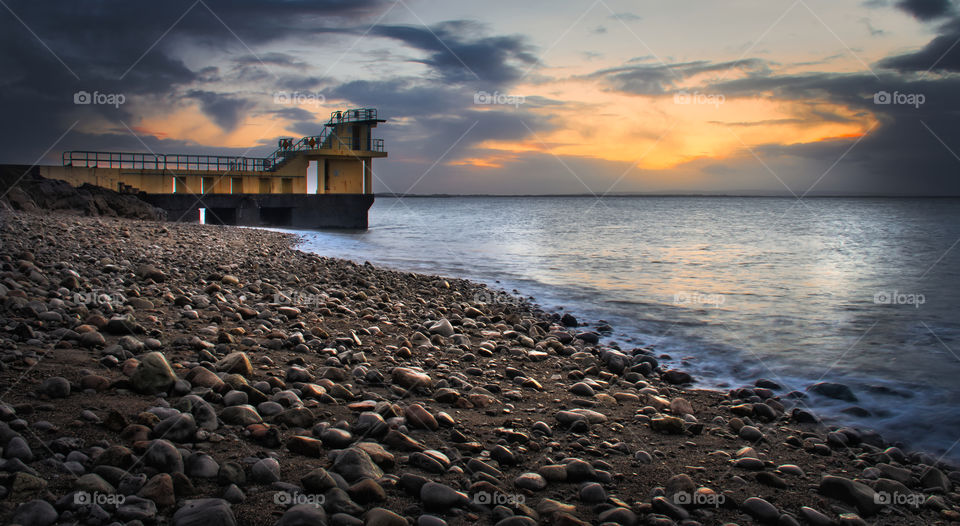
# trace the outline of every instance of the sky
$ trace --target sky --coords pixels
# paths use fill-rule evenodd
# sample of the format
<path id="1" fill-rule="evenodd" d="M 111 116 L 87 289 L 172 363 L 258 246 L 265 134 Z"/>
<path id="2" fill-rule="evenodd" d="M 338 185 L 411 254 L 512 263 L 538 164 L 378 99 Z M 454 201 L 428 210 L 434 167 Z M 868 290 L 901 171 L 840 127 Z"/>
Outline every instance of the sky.
<path id="1" fill-rule="evenodd" d="M 949 0 L 553 1 L 289 0 L 278 2 L 211 0 L 47 2 L 4 0 L 0 2 L 0 113 L 4 118 L 0 163 L 59 164 L 64 150 L 91 150 L 267 156 L 280 138 L 319 134 L 333 110 L 373 106 L 387 122 L 375 129 L 390 156 L 373 164 L 376 193 L 521 194 L 719 193 L 793 195 L 960 195 L 960 7 Z"/>

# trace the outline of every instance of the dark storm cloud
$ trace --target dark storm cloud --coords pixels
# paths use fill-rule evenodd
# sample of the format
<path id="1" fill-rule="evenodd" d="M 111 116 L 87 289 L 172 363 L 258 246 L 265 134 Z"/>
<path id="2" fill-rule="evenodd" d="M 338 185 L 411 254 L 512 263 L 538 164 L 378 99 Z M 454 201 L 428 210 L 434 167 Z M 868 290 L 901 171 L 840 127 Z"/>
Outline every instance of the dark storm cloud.
<path id="1" fill-rule="evenodd" d="M 673 64 L 632 64 L 600 70 L 584 77 L 602 80 L 612 89 L 638 95 L 658 95 L 673 92 L 676 85 L 691 77 L 706 73 L 716 73 L 736 70 L 744 71 L 753 76 L 769 74 L 770 69 L 766 62 L 759 59 L 750 59 L 746 60 L 716 63 L 705 61 L 696 61 Z"/>
<path id="2" fill-rule="evenodd" d="M 890 57 L 881 61 L 880 65 L 887 68 L 891 68 L 906 72 L 946 71 L 953 72 L 960 71 L 960 18 L 956 18 L 943 26 L 939 35 L 933 39 L 917 52 Z"/>
<path id="3" fill-rule="evenodd" d="M 482 28 L 478 24 L 466 21 L 449 21 L 432 27 L 400 26 L 395 25 L 375 27 L 370 34 L 391 38 L 428 53 L 428 58 L 414 60 L 429 66 L 447 82 L 463 82 L 478 81 L 499 86 L 520 79 L 531 66 L 535 65 L 537 61 L 525 39 L 520 36 L 486 36 L 478 34 Z"/>
<path id="4" fill-rule="evenodd" d="M 948 15 L 952 13 L 954 7 L 951 0 L 902 0 L 896 3 L 896 6 L 921 20 L 930 20 Z"/>
<path id="5" fill-rule="evenodd" d="M 476 104 L 476 91 L 466 86 L 446 86 L 434 83 L 428 84 L 414 78 L 398 79 L 383 81 L 356 81 L 343 84 L 332 90 L 329 95 L 334 98 L 347 98 L 361 106 L 376 106 L 381 115 L 393 121 L 378 131 L 378 135 L 385 139 L 388 150 L 401 151 L 431 163 L 445 154 L 444 160 L 452 160 L 478 144 L 491 139 L 508 141 L 522 139 L 530 135 L 530 129 L 539 134 L 555 125 L 550 119 L 530 112 L 525 103 L 518 106 Z"/>
<path id="6" fill-rule="evenodd" d="M 252 102 L 238 97 L 206 91 L 193 90 L 187 93 L 186 97 L 198 100 L 202 111 L 206 115 L 223 130 L 228 132 L 234 130 L 241 120 L 245 112 L 253 106 Z"/>
<path id="7" fill-rule="evenodd" d="M 222 82 L 226 74 L 224 69 L 208 65 L 194 70 L 186 65 L 184 53 L 203 48 L 237 54 L 240 67 L 260 70 L 262 78 L 280 78 L 302 87 L 315 79 L 282 71 L 298 65 L 283 54 L 266 53 L 258 58 L 249 48 L 281 39 L 301 38 L 315 41 L 328 32 L 324 26 L 354 25 L 383 11 L 387 0 L 289 0 L 280 4 L 260 1 L 192 0 L 155 2 L 118 0 L 95 2 L 35 2 L 27 0 L 8 0 L 0 13 L 0 67 L 4 73 L 0 82 L 0 114 L 15 125 L 4 128 L 2 158 L 4 162 L 33 162 L 49 147 L 54 147 L 48 162 L 62 149 L 79 147 L 116 149 L 129 144 L 112 134 L 83 135 L 78 131 L 95 116 L 108 119 L 122 133 L 121 121 L 135 127 L 139 115 L 130 102 L 138 95 L 150 96 L 152 100 L 173 102 L 173 97 L 195 88 L 197 84 Z M 235 126 L 244 101 L 226 96 L 198 95 L 203 111 L 225 130 Z M 128 103 L 120 107 L 74 104 L 73 95 L 79 91 L 124 94 Z M 56 140 L 77 121 L 77 129 L 55 145 Z M 133 149 L 143 150 L 134 137 Z M 262 75 L 263 70 L 278 71 L 273 75 Z M 228 73 L 234 79 L 238 72 Z"/>
<path id="8" fill-rule="evenodd" d="M 848 180 L 856 178 L 856 187 L 865 192 L 916 195 L 960 195 L 960 162 L 950 150 L 958 151 L 960 143 L 960 104 L 955 93 L 960 93 L 960 78 L 926 79 L 906 79 L 894 74 L 881 72 L 879 79 L 869 74 L 825 74 L 739 79 L 703 88 L 723 92 L 728 98 L 760 96 L 803 104 L 808 101 L 818 111 L 820 120 L 848 120 L 842 115 L 831 114 L 820 108 L 823 101 L 841 104 L 863 115 L 876 115 L 880 123 L 854 147 L 854 138 L 795 145 L 766 145 L 755 149 L 761 156 L 792 157 L 824 162 L 828 165 L 842 158 L 835 171 L 848 174 Z M 923 105 L 901 103 L 888 97 L 874 98 L 880 92 L 896 96 L 923 95 Z M 823 186 L 829 189 L 831 181 L 827 180 Z M 817 119 L 803 119 L 809 123 Z"/>

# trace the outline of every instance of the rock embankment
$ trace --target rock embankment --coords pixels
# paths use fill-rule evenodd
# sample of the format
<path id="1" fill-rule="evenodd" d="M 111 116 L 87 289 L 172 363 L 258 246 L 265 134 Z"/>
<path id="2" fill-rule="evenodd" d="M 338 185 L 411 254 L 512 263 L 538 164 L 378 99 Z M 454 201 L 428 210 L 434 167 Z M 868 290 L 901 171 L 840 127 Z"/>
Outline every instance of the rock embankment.
<path id="1" fill-rule="evenodd" d="M 4 524 L 265 525 L 621 524 L 682 525 L 709 524 L 948 524 L 958 519 L 957 473 L 926 454 L 907 452 L 864 430 L 822 427 L 803 407 L 803 393 L 786 394 L 771 380 L 725 393 L 689 389 L 689 374 L 662 366 L 663 357 L 648 348 L 621 348 L 587 329 L 573 316 L 557 316 L 470 282 L 394 271 L 297 252 L 289 235 L 249 229 L 0 212 L 0 519 Z"/>
<path id="2" fill-rule="evenodd" d="M 89 184 L 85 184 L 77 188 L 63 181 L 44 178 L 38 172 L 37 167 L 14 165 L 0 165 L 0 209 L 31 212 L 31 211 L 50 210 L 75 213 L 87 216 L 100 216 L 150 220 L 166 220 L 166 212 L 130 194 L 124 194 Z"/>

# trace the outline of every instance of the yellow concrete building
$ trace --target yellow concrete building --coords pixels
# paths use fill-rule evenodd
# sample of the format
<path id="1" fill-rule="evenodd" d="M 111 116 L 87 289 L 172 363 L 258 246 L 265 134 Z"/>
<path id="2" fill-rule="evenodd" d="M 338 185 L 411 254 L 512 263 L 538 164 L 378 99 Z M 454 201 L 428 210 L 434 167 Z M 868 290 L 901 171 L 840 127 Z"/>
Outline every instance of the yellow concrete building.
<path id="1" fill-rule="evenodd" d="M 71 151 L 63 153 L 63 166 L 46 166 L 41 168 L 41 175 L 66 181 L 78 187 L 86 183 L 118 191 L 143 192 L 150 194 L 184 193 L 201 195 L 212 194 L 307 194 L 307 167 L 315 160 L 317 173 L 317 194 L 372 194 L 373 159 L 386 157 L 382 139 L 374 139 L 371 132 L 376 125 L 385 121 L 377 118 L 377 109 L 364 108 L 333 112 L 322 134 L 298 139 L 281 139 L 278 149 L 266 158 L 201 155 Z"/>
<path id="2" fill-rule="evenodd" d="M 177 221 L 198 221 L 203 213 L 209 222 L 224 224 L 282 226 L 313 228 L 367 228 L 367 210 L 373 203 L 373 159 L 387 157 L 382 139 L 372 138 L 372 130 L 385 120 L 378 118 L 376 108 L 360 108 L 332 112 L 321 135 L 280 139 L 278 149 L 265 158 L 186 154 L 72 151 L 64 152 L 62 166 L 40 166 L 40 174 L 44 177 L 63 180 L 75 186 L 90 184 L 117 191 L 138 194 L 140 198 L 166 210 L 171 219 Z M 308 193 L 308 168 L 313 162 L 316 167 L 316 190 Z"/>

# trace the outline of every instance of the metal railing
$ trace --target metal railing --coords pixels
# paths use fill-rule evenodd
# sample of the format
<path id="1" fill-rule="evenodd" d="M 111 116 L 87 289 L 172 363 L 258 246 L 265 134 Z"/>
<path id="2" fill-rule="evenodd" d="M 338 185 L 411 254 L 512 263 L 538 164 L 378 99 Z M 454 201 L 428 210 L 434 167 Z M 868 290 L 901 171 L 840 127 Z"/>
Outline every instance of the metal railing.
<path id="1" fill-rule="evenodd" d="M 209 155 L 175 154 L 160 154 L 125 152 L 70 151 L 62 153 L 63 166 L 135 169 L 168 170 L 248 171 L 265 171 L 270 168 L 266 163 L 267 159 L 259 158 Z"/>
<path id="2" fill-rule="evenodd" d="M 245 171 L 273 172 L 301 152 L 316 150 L 343 150 L 384 152 L 384 140 L 371 137 L 368 142 L 355 145 L 352 137 L 342 137 L 335 133 L 333 126 L 343 123 L 378 120 L 376 108 L 360 108 L 332 112 L 326 128 L 318 135 L 303 137 L 295 142 L 292 138 L 280 139 L 280 147 L 265 158 L 206 155 L 120 152 L 70 151 L 63 153 L 63 166 L 135 169 L 170 170 Z"/>
<path id="3" fill-rule="evenodd" d="M 351 122 L 377 120 L 377 110 L 374 108 L 358 108 L 356 109 L 340 110 L 331 112 L 329 120 L 327 124 L 329 126 L 342 123 Z"/>

